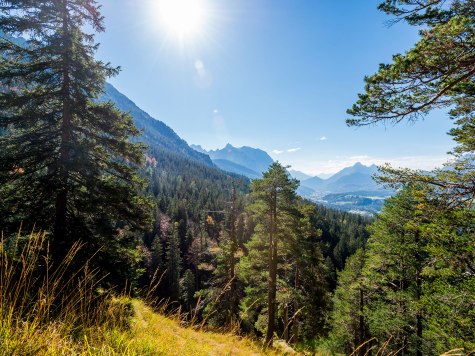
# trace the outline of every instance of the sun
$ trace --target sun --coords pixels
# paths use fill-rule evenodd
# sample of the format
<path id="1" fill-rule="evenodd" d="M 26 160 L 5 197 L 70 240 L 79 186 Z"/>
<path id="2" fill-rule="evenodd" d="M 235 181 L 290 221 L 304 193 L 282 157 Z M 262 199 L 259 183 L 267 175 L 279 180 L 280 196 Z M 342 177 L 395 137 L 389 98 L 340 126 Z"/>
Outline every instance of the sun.
<path id="1" fill-rule="evenodd" d="M 159 13 L 159 20 L 162 26 L 169 32 L 180 37 L 180 38 L 196 36 L 202 32 L 207 18 L 207 7 L 204 0 L 157 0 L 157 9 Z"/>

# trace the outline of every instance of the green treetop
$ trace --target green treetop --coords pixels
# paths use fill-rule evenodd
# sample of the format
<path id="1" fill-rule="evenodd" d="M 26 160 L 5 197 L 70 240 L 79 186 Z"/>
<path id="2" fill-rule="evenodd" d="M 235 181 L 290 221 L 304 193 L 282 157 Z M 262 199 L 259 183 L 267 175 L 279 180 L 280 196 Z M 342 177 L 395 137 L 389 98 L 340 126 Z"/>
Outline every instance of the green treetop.
<path id="1" fill-rule="evenodd" d="M 104 30 L 103 21 L 96 0 L 48 0 L 44 1 L 10 0 L 0 2 L 0 74 L 2 88 L 0 95 L 0 128 L 4 131 L 0 141 L 0 215 L 0 227 L 5 233 L 17 231 L 22 221 L 25 229 L 34 227 L 51 232 L 50 247 L 53 260 L 60 260 L 74 242 L 80 240 L 86 243 L 83 253 L 82 263 L 99 251 L 94 260 L 95 264 L 111 284 L 123 284 L 130 274 L 138 257 L 134 251 L 137 238 L 132 231 L 142 229 L 148 205 L 138 194 L 142 186 L 133 166 L 143 162 L 142 145 L 130 143 L 129 137 L 139 135 L 130 116 L 119 111 L 110 103 L 97 103 L 107 77 L 117 74 L 118 69 L 93 58 L 98 46 L 94 41 L 94 35 L 83 30 L 86 26 L 97 33 Z M 27 42 L 23 47 L 8 36 L 24 36 Z"/>

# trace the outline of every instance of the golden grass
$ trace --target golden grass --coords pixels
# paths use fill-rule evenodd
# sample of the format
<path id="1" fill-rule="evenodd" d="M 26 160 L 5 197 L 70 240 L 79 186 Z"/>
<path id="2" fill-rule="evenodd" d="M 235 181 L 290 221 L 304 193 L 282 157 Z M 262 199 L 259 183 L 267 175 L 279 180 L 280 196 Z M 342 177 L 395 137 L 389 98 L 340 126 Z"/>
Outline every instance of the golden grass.
<path id="1" fill-rule="evenodd" d="M 95 354 L 99 354 L 105 350 L 103 345 L 107 345 L 107 350 L 110 354 L 145 355 L 226 355 L 277 355 L 276 351 L 264 350 L 251 340 L 233 335 L 200 330 L 196 330 L 192 327 L 184 327 L 180 325 L 180 321 L 153 312 L 151 308 L 145 305 L 143 301 L 137 300 L 132 300 L 134 315 L 131 321 L 130 330 L 121 332 L 114 329 L 105 332 L 102 346 L 96 347 L 92 346 L 89 351 Z"/>
<path id="2" fill-rule="evenodd" d="M 27 238 L 18 237 L 17 241 L 24 241 L 24 247 L 14 246 L 13 250 L 0 240 L 0 355 L 197 355 L 267 355 L 288 354 L 288 351 L 264 350 L 257 342 L 228 333 L 209 332 L 195 327 L 184 327 L 179 312 L 174 316 L 167 317 L 155 312 L 141 300 L 104 294 L 100 300 L 95 299 L 98 293 L 94 293 L 94 274 L 87 270 L 87 264 L 69 279 L 65 277 L 65 272 L 81 246 L 76 244 L 61 265 L 54 268 L 48 265 L 48 250 L 44 233 L 33 233 Z M 38 273 L 37 265 L 43 265 L 43 273 Z"/>

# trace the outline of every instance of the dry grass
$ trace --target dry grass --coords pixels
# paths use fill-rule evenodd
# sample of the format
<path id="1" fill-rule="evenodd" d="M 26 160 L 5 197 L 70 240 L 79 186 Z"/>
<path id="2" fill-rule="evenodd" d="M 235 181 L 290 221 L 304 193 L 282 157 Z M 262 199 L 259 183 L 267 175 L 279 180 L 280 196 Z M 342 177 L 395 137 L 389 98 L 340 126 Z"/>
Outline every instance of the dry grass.
<path id="1" fill-rule="evenodd" d="M 205 331 L 201 327 L 183 326 L 181 314 L 166 317 L 155 312 L 141 300 L 134 300 L 127 297 L 115 297 L 105 294 L 98 301 L 93 281 L 94 273 L 88 270 L 87 264 L 71 276 L 66 278 L 66 272 L 81 246 L 76 244 L 61 264 L 53 269 L 47 260 L 48 250 L 44 233 L 34 233 L 23 239 L 19 235 L 17 241 L 22 241 L 23 248 L 8 246 L 2 239 L 0 246 L 0 355 L 181 355 L 267 355 L 286 354 L 287 352 L 272 350 L 263 350 L 259 344 L 248 339 L 239 337 L 230 333 L 220 333 Z M 43 273 L 38 273 L 38 266 L 42 268 Z"/>
<path id="2" fill-rule="evenodd" d="M 199 330 L 192 327 L 183 327 L 178 319 L 163 316 L 154 312 L 140 300 L 132 300 L 134 315 L 131 324 L 130 330 L 121 332 L 116 330 L 106 331 L 103 343 L 109 346 L 107 351 L 111 354 L 144 355 L 264 355 L 276 355 L 276 351 L 264 350 L 251 340 L 231 334 L 225 334 Z M 102 353 L 104 348 L 92 348 L 93 353 Z"/>

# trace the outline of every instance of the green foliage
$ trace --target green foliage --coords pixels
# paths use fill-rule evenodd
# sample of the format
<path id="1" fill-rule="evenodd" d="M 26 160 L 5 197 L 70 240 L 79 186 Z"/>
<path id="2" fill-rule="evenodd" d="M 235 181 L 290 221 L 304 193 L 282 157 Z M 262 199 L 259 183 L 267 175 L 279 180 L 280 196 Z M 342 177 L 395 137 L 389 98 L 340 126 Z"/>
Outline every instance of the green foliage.
<path id="1" fill-rule="evenodd" d="M 473 50 L 475 43 L 475 2 L 471 0 L 442 1 L 385 0 L 379 7 L 382 11 L 396 16 L 396 20 L 403 20 L 414 26 L 422 26 L 421 38 L 414 47 L 403 55 L 394 56 L 393 63 L 380 66 L 379 72 L 367 78 L 365 92 L 348 112 L 356 118 L 347 120 L 347 124 L 358 126 L 382 122 L 397 123 L 404 119 L 415 120 L 437 108 L 449 108 L 456 125 L 450 132 L 457 144 L 452 153 L 454 159 L 443 168 L 430 173 L 405 169 L 395 169 L 388 165 L 382 167 L 380 181 L 400 190 L 397 196 L 389 200 L 372 228 L 372 236 L 369 241 L 360 283 L 367 294 L 364 317 L 372 336 L 376 337 L 380 347 L 390 350 L 417 354 L 442 353 L 450 349 L 462 348 L 468 351 L 473 350 L 475 341 L 473 320 L 474 290 L 474 200 L 475 195 L 474 168 L 475 57 Z M 351 343 L 350 336 L 346 335 L 340 345 Z M 335 295 L 336 302 L 341 303 L 344 297 Z M 341 328 L 336 327 L 334 333 L 341 336 Z"/>
<path id="2" fill-rule="evenodd" d="M 475 57 L 473 50 L 475 43 L 475 4 L 473 0 L 459 0 L 448 3 L 443 0 L 426 0 L 422 1 L 404 0 L 399 1 L 387 0 L 379 6 L 385 12 L 395 15 L 397 20 L 406 20 L 410 25 L 425 26 L 421 33 L 421 38 L 412 49 L 402 55 L 394 55 L 392 64 L 381 64 L 378 73 L 365 78 L 366 84 L 365 93 L 359 95 L 359 101 L 347 112 L 358 118 L 346 120 L 349 125 L 366 125 L 383 121 L 398 122 L 404 119 L 414 120 L 426 114 L 433 109 L 444 107 L 457 107 L 468 101 L 472 101 L 475 88 L 474 80 L 475 74 Z"/>
<path id="3" fill-rule="evenodd" d="M 213 276 L 200 293 L 206 306 L 204 310 L 204 317 L 210 325 L 221 327 L 232 327 L 235 322 L 239 319 L 237 305 L 243 296 L 243 287 L 242 282 L 237 276 L 231 277 L 231 255 L 232 251 L 231 240 L 228 232 L 224 232 L 220 239 L 219 247 L 215 249 L 216 263 L 216 267 L 213 272 Z M 236 253 L 234 257 L 237 262 L 239 260 Z"/>
<path id="4" fill-rule="evenodd" d="M 333 209 L 324 208 L 326 207 L 319 205 L 315 207 L 312 224 L 322 232 L 322 241 L 324 244 L 324 255 L 330 259 L 329 264 L 333 265 L 336 270 L 341 270 L 344 268 L 346 259 L 357 251 L 357 249 L 364 247 L 369 236 L 367 228 L 373 219 L 354 214 Z M 330 283 L 333 287 L 336 282 L 336 278 L 330 278 Z"/>
<path id="5" fill-rule="evenodd" d="M 266 335 L 266 343 L 276 332 L 279 337 L 296 342 L 304 338 L 311 338 L 325 333 L 325 317 L 329 302 L 328 296 L 327 273 L 320 243 L 321 232 L 316 226 L 318 211 L 315 205 L 299 202 L 295 195 L 297 182 L 289 178 L 287 172 L 280 164 L 276 163 L 270 167 L 261 180 L 254 180 L 252 186 L 255 201 L 248 209 L 257 223 L 250 241 L 245 244 L 247 254 L 241 258 L 239 265 L 240 278 L 245 282 L 245 295 L 241 303 L 241 316 L 244 322 L 244 327 Z"/>
<path id="6" fill-rule="evenodd" d="M 460 348 L 471 351 L 475 346 L 473 308 L 475 301 L 475 278 L 473 263 L 475 257 L 473 225 L 475 221 L 473 210 L 459 207 L 446 209 L 443 199 L 434 200 L 431 186 L 418 184 L 404 189 L 399 194 L 388 201 L 371 229 L 372 235 L 368 242 L 366 253 L 361 251 L 349 259 L 344 271 L 339 274 L 339 285 L 335 292 L 332 336 L 341 351 L 349 352 L 366 339 L 375 338 L 373 344 L 388 351 L 403 351 L 411 354 L 442 353 L 448 350 Z"/>
<path id="7" fill-rule="evenodd" d="M 181 295 L 180 299 L 185 306 L 188 311 L 192 310 L 194 303 L 194 297 L 196 290 L 195 276 L 191 270 L 188 269 L 184 272 L 183 277 L 180 281 L 180 291 Z"/>
<path id="8" fill-rule="evenodd" d="M 90 262 L 93 267 L 100 267 L 99 277 L 104 285 L 124 287 L 128 278 L 131 283 L 136 279 L 139 237 L 135 234 L 142 229 L 147 219 L 148 201 L 138 194 L 142 184 L 134 168 L 143 161 L 142 145 L 129 142 L 129 137 L 139 134 L 130 116 L 119 111 L 110 103 L 97 103 L 96 99 L 101 92 L 106 78 L 117 73 L 117 69 L 93 58 L 96 48 L 93 34 L 84 33 L 83 27 L 88 26 L 93 31 L 103 31 L 103 19 L 94 0 L 74 0 L 34 2 L 22 0 L 0 2 L 0 32 L 15 36 L 26 35 L 25 47 L 13 41 L 6 35 L 0 36 L 0 80 L 4 89 L 0 94 L 0 126 L 5 132 L 0 138 L 0 227 L 7 235 L 14 234 L 21 222 L 28 231 L 34 226 L 49 231 L 51 258 L 57 263 L 77 240 L 82 240 L 85 244 L 76 261 L 82 263 L 94 256 Z"/>
<path id="9" fill-rule="evenodd" d="M 144 173 L 150 183 L 146 190 L 156 199 L 160 211 L 170 216 L 174 220 L 189 219 L 197 223 L 203 220 L 205 211 L 222 211 L 225 207 L 225 201 L 229 201 L 233 182 L 239 192 L 245 193 L 249 191 L 248 179 L 240 176 L 226 174 L 218 169 L 189 159 L 184 158 L 179 155 L 150 147 Z"/>
<path id="10" fill-rule="evenodd" d="M 424 216 L 416 213 L 418 206 L 423 198 L 423 193 L 413 189 L 406 189 L 388 200 L 383 211 L 372 227 L 372 235 L 368 242 L 367 259 L 365 267 L 365 275 L 367 279 L 367 288 L 370 289 L 371 299 L 368 303 L 366 315 L 371 333 L 381 342 L 385 341 L 390 339 L 388 350 L 403 350 L 410 353 L 422 352 L 423 321 L 426 317 L 421 302 L 423 284 L 422 267 L 428 263 L 429 259 L 427 252 L 427 241 L 421 233 L 420 227 L 424 222 Z"/>
<path id="11" fill-rule="evenodd" d="M 179 223 L 174 223 L 172 229 L 167 240 L 166 259 L 166 273 L 167 277 L 168 285 L 167 285 L 170 297 L 175 301 L 178 301 L 180 297 L 180 277 L 182 269 L 182 260 L 180 250 L 179 240 L 178 233 L 178 229 Z"/>
<path id="12" fill-rule="evenodd" d="M 291 178 L 283 166 L 278 163 L 273 163 L 263 175 L 262 179 L 253 180 L 251 185 L 252 193 L 256 200 L 251 208 L 256 216 L 258 222 L 257 233 L 251 240 L 250 245 L 246 246 L 251 255 L 255 250 L 259 255 L 257 263 L 262 267 L 260 276 L 267 271 L 267 301 L 263 306 L 266 310 L 265 314 L 260 313 L 255 324 L 263 332 L 263 324 L 266 323 L 266 344 L 271 345 L 274 333 L 278 307 L 277 302 L 277 291 L 279 287 L 280 295 L 284 292 L 286 283 L 281 281 L 286 272 L 286 265 L 279 254 L 293 233 L 296 226 L 296 190 L 299 182 Z M 246 295 L 253 294 L 255 301 L 262 300 L 262 287 L 266 285 L 261 283 L 251 291 L 246 289 Z M 254 256 L 247 262 L 251 267 L 257 256 Z M 287 321 L 287 310 L 283 318 Z M 284 322 L 287 330 L 287 323 Z"/>
<path id="13" fill-rule="evenodd" d="M 332 329 L 330 335 L 333 344 L 337 345 L 335 351 L 339 350 L 349 354 L 368 339 L 368 329 L 367 324 L 364 318 L 364 310 L 365 304 L 368 294 L 365 285 L 367 284 L 363 273 L 363 269 L 365 262 L 365 251 L 359 248 L 347 261 L 344 269 L 338 275 L 338 285 L 334 293 L 333 300 L 333 309 L 331 321 Z M 366 352 L 366 349 L 361 350 Z"/>
<path id="14" fill-rule="evenodd" d="M 433 218 L 422 226 L 422 233 L 428 241 L 427 248 L 431 258 L 429 263 L 423 267 L 423 275 L 428 281 L 423 287 L 423 299 L 424 307 L 428 316 L 427 337 L 431 342 L 430 347 L 435 350 L 445 350 L 463 347 L 467 350 L 475 350 L 475 320 L 474 316 L 475 294 L 475 270 L 474 266 L 475 256 L 475 210 L 458 207 L 450 210 L 440 210 L 440 201 L 431 201 L 421 207 L 425 214 L 431 214 Z"/>

